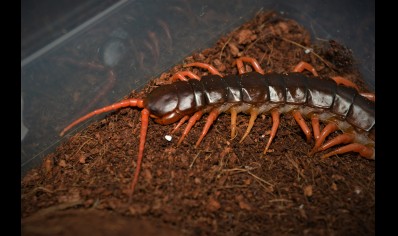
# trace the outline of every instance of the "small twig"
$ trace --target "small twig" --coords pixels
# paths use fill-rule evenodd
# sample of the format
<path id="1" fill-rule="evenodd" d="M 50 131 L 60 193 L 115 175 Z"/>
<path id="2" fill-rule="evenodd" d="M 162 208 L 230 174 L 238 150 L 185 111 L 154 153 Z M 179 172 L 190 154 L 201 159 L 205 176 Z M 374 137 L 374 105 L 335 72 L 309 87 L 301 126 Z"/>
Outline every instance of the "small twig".
<path id="1" fill-rule="evenodd" d="M 232 38 L 232 35 L 225 43 L 222 48 L 220 52 L 220 57 L 219 58 L 221 62 L 222 54 L 226 46 Z"/>
<path id="2" fill-rule="evenodd" d="M 263 38 L 261 37 L 258 38 L 252 42 L 245 48 L 244 53 L 245 54 L 247 54 L 247 52 L 250 48 L 254 46 L 255 43 L 256 45 L 257 41 L 258 41 Z"/>
<path id="3" fill-rule="evenodd" d="M 89 139 L 81 145 L 78 149 L 79 150 L 76 150 L 71 156 L 71 157 L 75 157 L 73 156 L 76 155 L 76 153 L 80 151 L 84 145 L 85 145 L 89 142 L 91 138 Z"/>
<path id="4" fill-rule="evenodd" d="M 268 201 L 271 203 L 274 202 L 293 202 L 291 200 L 285 199 L 273 199 Z"/>
<path id="5" fill-rule="evenodd" d="M 288 160 L 296 170 L 297 172 L 297 177 L 299 181 L 300 179 L 301 176 L 304 180 L 305 178 L 305 176 L 301 173 L 298 163 L 294 161 L 291 157 L 292 156 L 290 152 L 287 156 L 286 154 L 286 156 Z"/>
<path id="6" fill-rule="evenodd" d="M 34 214 L 22 220 L 25 222 L 25 223 L 31 221 L 32 221 L 40 217 L 42 217 L 56 211 L 64 210 L 70 208 L 83 204 L 83 201 L 81 200 L 78 201 L 62 203 L 58 205 L 53 206 L 40 210 Z"/>
<path id="7" fill-rule="evenodd" d="M 248 174 L 249 174 L 253 177 L 259 181 L 272 187 L 274 186 L 274 185 L 257 176 L 249 171 L 248 170 Z"/>
<path id="8" fill-rule="evenodd" d="M 229 185 L 227 186 L 220 186 L 215 188 L 220 189 L 225 189 L 240 188 L 246 188 L 250 186 L 246 185 Z"/>
<path id="9" fill-rule="evenodd" d="M 261 178 L 254 174 L 249 170 L 240 168 L 232 168 L 234 169 L 229 169 L 221 170 L 225 172 L 230 172 L 234 171 L 239 172 L 245 172 L 252 176 L 254 178 L 258 181 L 259 181 L 262 186 L 261 182 L 262 183 L 269 185 L 271 187 L 275 186 L 274 185 Z M 265 187 L 264 185 L 263 187 Z"/>
<path id="10" fill-rule="evenodd" d="M 195 156 L 193 161 L 192 162 L 189 167 L 191 169 L 194 164 L 194 163 L 199 155 L 201 151 L 200 150 L 196 156 Z"/>
<path id="11" fill-rule="evenodd" d="M 270 49 L 270 53 L 268 55 L 267 65 L 269 65 L 270 62 L 271 64 L 271 56 L 273 53 L 273 49 L 274 49 L 273 45 L 273 41 L 271 47 L 268 42 L 267 44 L 266 42 L 267 47 Z M 259 63 L 261 64 L 264 59 L 266 55 L 266 54 L 264 51 L 262 58 L 261 58 Z"/>
<path id="12" fill-rule="evenodd" d="M 281 37 L 279 37 L 283 40 L 293 44 L 299 47 L 305 49 L 303 50 L 307 50 L 315 56 L 320 60 L 327 66 L 331 69 L 335 71 L 336 70 L 332 64 L 325 60 L 318 54 L 314 52 L 312 48 L 306 47 L 298 43 L 288 39 Z"/>
<path id="13" fill-rule="evenodd" d="M 52 193 L 55 191 L 52 191 L 44 187 L 38 186 L 40 187 L 37 187 L 32 190 L 28 193 L 27 194 L 23 194 L 21 195 L 21 199 L 24 198 L 28 197 L 34 194 L 39 191 L 45 192 L 48 193 Z"/>

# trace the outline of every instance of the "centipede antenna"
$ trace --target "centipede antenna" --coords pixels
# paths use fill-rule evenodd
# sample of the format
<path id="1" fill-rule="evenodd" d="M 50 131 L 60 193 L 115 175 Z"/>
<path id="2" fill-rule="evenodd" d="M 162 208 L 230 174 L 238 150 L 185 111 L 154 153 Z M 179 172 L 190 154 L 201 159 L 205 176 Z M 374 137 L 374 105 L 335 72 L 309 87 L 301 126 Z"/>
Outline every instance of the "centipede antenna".
<path id="1" fill-rule="evenodd" d="M 61 131 L 60 136 L 62 136 L 69 130 L 76 125 L 96 115 L 126 107 L 137 107 L 142 108 L 144 107 L 142 99 L 127 99 L 120 102 L 101 108 L 89 113 L 84 116 L 79 118 L 70 124 Z"/>

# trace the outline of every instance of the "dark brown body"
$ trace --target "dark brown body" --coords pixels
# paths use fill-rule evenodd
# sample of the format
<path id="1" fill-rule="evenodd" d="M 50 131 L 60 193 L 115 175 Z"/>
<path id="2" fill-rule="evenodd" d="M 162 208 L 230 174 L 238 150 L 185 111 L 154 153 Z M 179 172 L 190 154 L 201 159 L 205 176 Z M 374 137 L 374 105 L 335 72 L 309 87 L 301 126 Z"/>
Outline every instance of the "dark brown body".
<path id="1" fill-rule="evenodd" d="M 355 89 L 341 85 L 330 79 L 322 79 L 314 77 L 309 77 L 301 73 L 277 74 L 273 73 L 263 75 L 256 72 L 250 72 L 239 75 L 231 75 L 223 77 L 215 75 L 204 76 L 199 80 L 178 81 L 172 84 L 157 88 L 144 99 L 144 105 L 150 113 L 158 117 L 173 117 L 170 123 L 180 120 L 183 116 L 191 115 L 200 110 L 204 110 L 226 104 L 232 105 L 247 104 L 258 107 L 263 106 L 271 108 L 282 107 L 287 107 L 286 112 L 292 109 L 301 109 L 305 115 L 315 112 L 320 113 L 329 113 L 328 117 L 345 122 L 360 132 L 370 132 L 374 137 L 375 125 L 375 110 L 374 102 L 362 97 Z"/>

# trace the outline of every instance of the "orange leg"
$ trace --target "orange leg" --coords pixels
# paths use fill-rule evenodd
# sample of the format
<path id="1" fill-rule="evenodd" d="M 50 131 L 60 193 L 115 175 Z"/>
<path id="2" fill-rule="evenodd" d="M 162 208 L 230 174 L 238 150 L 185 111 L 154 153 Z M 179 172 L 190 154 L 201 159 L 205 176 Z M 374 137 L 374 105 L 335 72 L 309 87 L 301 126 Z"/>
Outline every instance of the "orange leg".
<path id="1" fill-rule="evenodd" d="M 99 71 L 101 74 L 105 74 L 106 71 L 108 75 L 106 79 L 107 82 L 106 82 L 95 96 L 84 108 L 77 113 L 80 117 L 81 116 L 88 113 L 102 97 L 106 94 L 113 88 L 116 81 L 116 76 L 113 70 L 103 65 L 95 63 L 96 62 L 82 62 L 76 61 L 70 58 L 56 58 L 55 60 L 64 64 L 70 64 L 88 71 L 89 72 Z"/>
<path id="2" fill-rule="evenodd" d="M 129 203 L 131 202 L 135 187 L 137 183 L 143 157 L 144 148 L 145 144 L 147 131 L 149 118 L 149 112 L 146 108 L 141 111 L 142 116 L 141 121 L 141 126 L 140 137 L 139 150 L 137 160 L 136 170 L 135 171 L 133 181 L 132 181 L 129 193 Z"/>
<path id="3" fill-rule="evenodd" d="M 240 141 L 238 142 L 240 143 L 244 142 L 243 141 L 250 132 L 258 115 L 258 110 L 260 109 L 253 107 L 255 108 L 251 108 L 250 111 L 251 116 L 250 119 L 247 129 L 244 134 Z"/>
<path id="4" fill-rule="evenodd" d="M 183 81 L 187 81 L 188 79 L 184 76 L 188 76 L 191 79 L 195 79 L 200 80 L 200 77 L 192 72 L 190 71 L 181 71 L 176 73 L 171 77 L 171 81 L 173 82 L 179 79 L 179 80 Z"/>
<path id="5" fill-rule="evenodd" d="M 318 139 L 316 140 L 314 148 L 313 148 L 309 154 L 309 156 L 311 156 L 315 154 L 318 150 L 328 135 L 337 130 L 338 128 L 336 124 L 332 122 L 328 124 L 327 124 L 323 130 L 322 131 Z"/>
<path id="6" fill-rule="evenodd" d="M 318 76 L 318 74 L 313 66 L 306 62 L 302 61 L 298 63 L 293 70 L 293 72 L 301 72 L 305 70 L 307 70 L 311 72 L 314 76 Z"/>
<path id="7" fill-rule="evenodd" d="M 209 114 L 209 115 L 206 122 L 205 126 L 202 131 L 201 135 L 195 145 L 196 149 L 198 147 L 204 137 L 207 133 L 214 121 L 218 116 L 219 114 L 219 110 L 217 109 L 213 109 Z"/>
<path id="8" fill-rule="evenodd" d="M 212 74 L 214 75 L 218 75 L 222 77 L 222 76 L 219 71 L 212 66 L 212 65 L 204 63 L 198 62 L 193 62 L 195 63 L 190 63 L 183 66 L 186 67 L 190 67 L 194 66 L 206 69 Z"/>
<path id="9" fill-rule="evenodd" d="M 184 131 L 177 144 L 177 146 L 181 144 L 185 137 L 186 137 L 193 126 L 197 121 L 198 120 L 200 119 L 203 114 L 203 112 L 202 111 L 198 111 L 190 118 L 186 127 Z"/>
<path id="10" fill-rule="evenodd" d="M 231 107 L 233 108 L 230 108 L 231 118 L 231 140 L 235 138 L 236 134 L 236 123 L 237 115 L 237 111 L 235 107 Z"/>
<path id="11" fill-rule="evenodd" d="M 336 145 L 344 143 L 346 144 L 348 143 L 352 143 L 354 140 L 354 136 L 351 134 L 346 133 L 344 134 L 339 135 L 321 146 L 318 150 L 318 151 L 322 151 L 330 148 Z"/>
<path id="12" fill-rule="evenodd" d="M 280 114 L 278 110 L 276 109 L 272 110 L 271 112 L 273 123 L 273 125 L 271 129 L 271 133 L 265 149 L 263 153 L 266 154 L 267 150 L 268 152 L 269 147 L 273 140 L 276 134 L 277 130 L 279 126 L 280 120 Z"/>
<path id="13" fill-rule="evenodd" d="M 339 76 L 337 76 L 330 78 L 332 79 L 338 84 L 342 84 L 346 86 L 351 87 L 359 91 L 359 89 L 357 85 L 351 81 L 343 77 Z M 373 93 L 363 93 L 365 92 L 359 94 L 364 97 L 372 101 L 375 101 L 375 94 Z"/>
<path id="14" fill-rule="evenodd" d="M 355 88 L 358 92 L 359 90 L 359 89 L 357 85 L 351 81 L 347 79 L 340 76 L 335 76 L 330 78 L 335 81 L 338 84 L 342 84 L 348 87 L 350 87 Z"/>
<path id="15" fill-rule="evenodd" d="M 307 70 L 311 72 L 316 76 L 318 76 L 318 75 L 314 67 L 308 63 L 302 61 L 298 64 L 297 64 L 293 70 L 293 72 L 302 72 L 303 70 Z M 351 81 L 343 77 L 339 76 L 333 76 L 335 77 L 330 77 L 338 84 L 342 84 L 346 86 L 354 88 L 358 91 L 359 91 L 359 89 L 357 85 Z M 372 101 L 375 101 L 375 94 L 373 93 L 360 93 L 360 95 L 361 95 Z"/>
<path id="16" fill-rule="evenodd" d="M 375 99 L 375 94 L 373 93 L 360 93 L 360 95 L 368 99 L 369 100 L 373 101 L 374 103 Z"/>
<path id="17" fill-rule="evenodd" d="M 295 109 L 292 113 L 292 114 L 296 121 L 299 125 L 303 131 L 306 136 L 307 142 L 310 142 L 311 138 L 311 131 L 305 122 L 305 121 L 300 112 L 296 110 Z"/>
<path id="18" fill-rule="evenodd" d="M 239 74 L 241 74 L 245 73 L 245 69 L 243 63 L 244 62 L 250 63 L 256 72 L 260 73 L 261 74 L 266 74 L 260 66 L 257 60 L 253 58 L 247 57 L 241 57 L 237 59 L 236 60 L 235 62 L 238 68 Z"/>
<path id="19" fill-rule="evenodd" d="M 150 114 L 148 110 L 146 109 L 144 107 L 144 103 L 142 99 L 127 99 L 122 101 L 102 108 L 94 111 L 76 120 L 69 125 L 65 128 L 64 128 L 60 134 L 62 137 L 64 133 L 76 125 L 96 115 L 110 111 L 116 110 L 120 108 L 127 107 L 135 107 L 144 108 L 141 112 L 141 124 L 140 139 L 136 170 L 135 169 L 134 177 L 129 190 L 129 202 L 131 202 L 132 197 L 136 184 L 137 184 L 144 150 L 149 119 Z"/>
<path id="20" fill-rule="evenodd" d="M 185 115 L 173 129 L 171 132 L 171 134 L 172 134 L 177 131 L 182 124 L 189 119 L 189 118 L 188 114 L 186 117 Z"/>
<path id="21" fill-rule="evenodd" d="M 142 99 L 129 99 L 101 108 L 89 113 L 73 122 L 65 128 L 64 128 L 60 134 L 60 136 L 63 136 L 66 131 L 67 131 L 76 125 L 96 115 L 110 111 L 116 110 L 120 108 L 127 107 L 135 107 L 144 108 L 143 101 Z"/>
<path id="22" fill-rule="evenodd" d="M 246 62 L 251 64 L 255 71 L 261 74 L 265 74 L 263 70 L 256 59 L 248 57 L 241 57 L 235 60 L 235 62 L 238 68 L 239 74 L 241 74 L 245 73 L 245 70 L 243 62 Z M 254 124 L 254 122 L 258 114 L 258 109 L 252 108 L 250 112 L 251 112 L 251 117 L 249 123 L 249 124 L 245 133 L 239 142 L 240 144 L 246 138 L 252 128 Z M 235 138 L 236 132 L 236 121 L 237 113 L 236 109 L 232 108 L 230 109 L 231 115 L 231 139 Z"/>
<path id="23" fill-rule="evenodd" d="M 80 114 L 85 114 L 94 107 L 95 104 L 107 93 L 113 88 L 116 81 L 116 77 L 114 72 L 112 71 L 114 70 L 109 70 L 108 74 L 109 74 L 107 81 L 108 81 L 103 87 L 96 95 L 87 106 L 83 110 L 78 113 Z"/>
<path id="24" fill-rule="evenodd" d="M 374 149 L 370 147 L 365 146 L 361 144 L 356 143 L 352 143 L 345 146 L 339 148 L 322 156 L 322 158 L 326 158 L 334 155 L 343 154 L 349 152 L 356 152 L 360 154 L 360 156 L 361 156 L 367 159 L 374 160 L 375 160 L 374 151 Z"/>

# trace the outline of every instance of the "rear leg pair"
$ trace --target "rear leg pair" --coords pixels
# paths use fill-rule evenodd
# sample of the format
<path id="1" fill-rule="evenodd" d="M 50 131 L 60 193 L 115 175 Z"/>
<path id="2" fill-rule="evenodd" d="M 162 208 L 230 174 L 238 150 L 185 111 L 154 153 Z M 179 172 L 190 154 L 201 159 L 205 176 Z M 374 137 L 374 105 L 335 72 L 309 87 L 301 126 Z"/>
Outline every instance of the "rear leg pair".
<path id="1" fill-rule="evenodd" d="M 338 130 L 337 124 L 331 122 L 325 126 L 321 132 L 320 129 L 319 118 L 317 114 L 311 114 L 311 121 L 314 135 L 315 143 L 313 148 L 308 155 L 312 156 L 317 152 L 326 150 L 334 146 L 341 144 L 348 144 L 337 149 L 322 156 L 322 158 L 326 158 L 334 155 L 343 154 L 349 152 L 355 152 L 359 153 L 363 157 L 369 159 L 374 159 L 374 149 L 359 143 L 355 143 L 355 138 L 354 134 L 348 133 L 341 134 L 325 143 L 324 142 L 328 135 Z M 338 84 L 342 84 L 346 86 L 354 88 L 358 91 L 361 96 L 363 96 L 372 101 L 375 101 L 375 94 L 371 93 L 365 93 L 359 92 L 359 89 L 356 84 L 340 76 L 336 76 L 331 78 Z M 296 110 L 292 112 L 294 117 L 307 137 L 308 142 L 311 138 L 311 132 L 304 120 L 301 114 Z M 292 70 L 295 72 L 301 72 L 307 70 L 311 72 L 316 76 L 318 75 L 314 68 L 309 64 L 305 62 L 301 62 Z"/>

